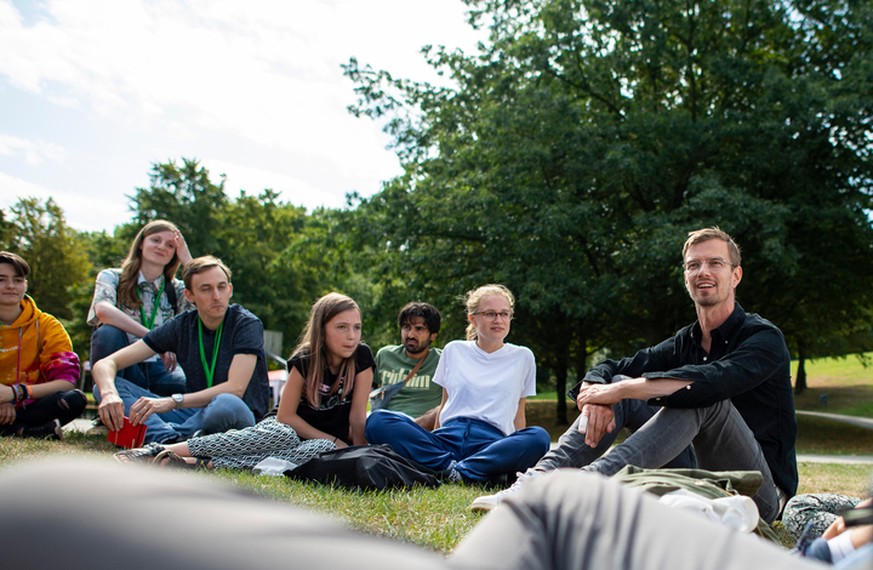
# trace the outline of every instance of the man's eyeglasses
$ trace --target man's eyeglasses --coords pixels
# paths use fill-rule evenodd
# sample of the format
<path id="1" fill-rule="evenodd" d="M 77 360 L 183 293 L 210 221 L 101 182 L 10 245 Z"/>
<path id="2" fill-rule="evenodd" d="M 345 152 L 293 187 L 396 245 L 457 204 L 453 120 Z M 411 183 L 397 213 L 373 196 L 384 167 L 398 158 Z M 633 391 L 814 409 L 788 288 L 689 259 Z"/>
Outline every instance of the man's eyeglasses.
<path id="1" fill-rule="evenodd" d="M 508 311 L 497 312 L 489 310 L 490 311 L 479 311 L 472 313 L 475 315 L 479 315 L 484 317 L 489 320 L 495 320 L 499 317 L 504 320 L 511 320 L 513 317 L 513 313 Z"/>
<path id="2" fill-rule="evenodd" d="M 698 260 L 692 260 L 686 261 L 683 265 L 684 271 L 687 273 L 696 273 L 700 271 L 705 267 L 708 267 L 711 271 L 716 272 L 720 271 L 729 267 L 732 268 L 736 266 L 722 258 L 710 258 L 712 259 Z"/>

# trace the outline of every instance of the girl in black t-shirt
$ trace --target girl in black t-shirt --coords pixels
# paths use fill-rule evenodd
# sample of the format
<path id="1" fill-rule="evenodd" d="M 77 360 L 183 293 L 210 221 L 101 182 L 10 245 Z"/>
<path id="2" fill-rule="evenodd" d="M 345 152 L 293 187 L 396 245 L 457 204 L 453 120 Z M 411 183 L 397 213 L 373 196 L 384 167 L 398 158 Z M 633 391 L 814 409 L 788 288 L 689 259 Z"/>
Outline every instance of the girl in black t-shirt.
<path id="1" fill-rule="evenodd" d="M 351 298 L 333 292 L 318 300 L 313 306 L 302 339 L 289 363 L 289 376 L 278 408 L 277 421 L 291 425 L 302 439 L 329 439 L 338 447 L 366 444 L 364 433 L 367 400 L 373 379 L 374 361 L 369 347 L 360 343 L 361 335 L 361 316 L 359 308 Z"/>

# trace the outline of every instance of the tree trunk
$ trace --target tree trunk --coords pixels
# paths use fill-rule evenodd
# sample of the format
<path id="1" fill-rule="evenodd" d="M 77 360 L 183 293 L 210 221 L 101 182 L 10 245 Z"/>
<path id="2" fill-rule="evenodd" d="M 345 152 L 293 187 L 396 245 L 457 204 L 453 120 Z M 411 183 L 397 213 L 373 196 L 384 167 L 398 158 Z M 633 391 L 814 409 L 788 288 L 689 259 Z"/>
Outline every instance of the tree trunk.
<path id="1" fill-rule="evenodd" d="M 800 342 L 798 346 L 798 365 L 794 391 L 795 395 L 801 395 L 807 388 L 807 378 L 805 368 L 805 350 L 804 343 Z"/>
<path id="2" fill-rule="evenodd" d="M 565 394 L 567 387 L 567 373 L 569 358 L 569 343 L 565 343 L 557 355 L 555 368 L 557 397 L 556 408 L 556 422 L 560 425 L 569 425 L 567 417 L 567 406 Z"/>

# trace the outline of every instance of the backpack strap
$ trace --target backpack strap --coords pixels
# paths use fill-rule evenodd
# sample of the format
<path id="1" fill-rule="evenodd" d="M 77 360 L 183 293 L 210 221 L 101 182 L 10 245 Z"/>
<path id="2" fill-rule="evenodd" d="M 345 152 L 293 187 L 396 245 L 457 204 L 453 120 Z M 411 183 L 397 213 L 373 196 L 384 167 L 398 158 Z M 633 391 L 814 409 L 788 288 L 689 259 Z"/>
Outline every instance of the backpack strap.
<path id="1" fill-rule="evenodd" d="M 418 363 L 412 368 L 403 381 L 404 385 L 419 371 L 423 364 L 429 353 L 429 347 L 425 349 L 425 353 L 423 357 L 419 359 Z"/>
<path id="2" fill-rule="evenodd" d="M 169 302 L 172 308 L 173 314 L 174 316 L 178 314 L 177 297 L 175 286 L 172 279 L 165 279 L 164 286 L 164 290 L 167 296 Z"/>

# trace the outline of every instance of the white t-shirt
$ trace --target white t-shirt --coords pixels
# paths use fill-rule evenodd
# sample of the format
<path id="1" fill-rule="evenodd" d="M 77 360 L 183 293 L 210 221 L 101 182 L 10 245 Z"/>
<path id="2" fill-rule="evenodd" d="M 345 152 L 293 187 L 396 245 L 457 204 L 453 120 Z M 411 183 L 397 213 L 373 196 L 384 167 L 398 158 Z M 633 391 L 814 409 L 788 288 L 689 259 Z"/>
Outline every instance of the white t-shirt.
<path id="1" fill-rule="evenodd" d="M 514 422 L 520 398 L 536 395 L 536 364 L 532 351 L 526 347 L 507 343 L 495 352 L 488 353 L 479 348 L 474 341 L 452 341 L 445 346 L 432 382 L 444 387 L 449 395 L 440 415 L 440 425 L 456 417 L 466 417 L 484 421 L 498 428 L 506 435 L 515 431 Z"/>

